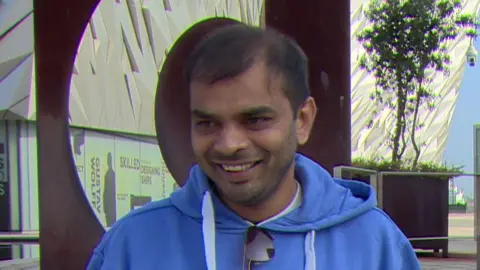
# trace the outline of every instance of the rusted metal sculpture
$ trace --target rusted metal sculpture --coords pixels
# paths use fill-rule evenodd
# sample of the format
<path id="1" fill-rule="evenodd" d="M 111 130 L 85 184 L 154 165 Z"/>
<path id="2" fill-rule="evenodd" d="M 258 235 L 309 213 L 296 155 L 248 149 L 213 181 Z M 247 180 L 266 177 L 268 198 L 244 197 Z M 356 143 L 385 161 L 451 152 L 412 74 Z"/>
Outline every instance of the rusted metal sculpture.
<path id="1" fill-rule="evenodd" d="M 92 250 L 105 231 L 96 218 L 85 196 L 74 168 L 68 133 L 68 105 L 70 78 L 78 44 L 89 19 L 100 0 L 34 0 L 37 106 L 40 218 L 41 268 L 51 270 L 62 269 L 84 269 Z M 348 164 L 350 160 L 350 70 L 349 1 L 305 0 L 267 0 L 265 6 L 266 24 L 292 36 L 305 50 L 310 60 L 311 84 L 313 94 L 318 103 L 319 113 L 310 142 L 300 150 L 330 169 L 337 164 Z M 215 28 L 233 22 L 225 18 L 200 24 L 177 42 L 166 61 L 161 77 L 156 103 L 156 123 L 160 146 L 170 170 L 179 183 L 183 184 L 190 166 L 194 161 L 188 136 L 188 93 L 182 77 L 182 60 L 203 34 Z"/>
<path id="2" fill-rule="evenodd" d="M 34 0 L 34 17 L 37 101 L 37 127 L 39 182 L 39 204 L 41 269 L 56 270 L 68 270 L 84 269 L 92 250 L 103 234 L 104 230 L 96 218 L 84 194 L 78 175 L 75 170 L 70 146 L 68 124 L 68 108 L 70 80 L 77 48 L 87 23 L 99 0 L 68 1 L 64 0 Z"/>
<path id="3" fill-rule="evenodd" d="M 183 78 L 183 69 L 189 52 L 191 52 L 199 40 L 207 33 L 220 27 L 236 23 L 236 21 L 229 19 L 212 19 L 200 22 L 189 29 L 178 39 L 170 51 L 167 58 L 164 63 L 160 75 L 155 100 L 155 117 L 157 136 L 161 151 L 167 166 L 179 185 L 183 185 L 187 178 L 189 169 L 194 163 L 194 155 L 190 145 L 190 122 L 189 95 L 188 86 Z"/>
<path id="4" fill-rule="evenodd" d="M 300 151 L 320 163 L 332 173 L 333 166 L 351 163 L 351 114 L 350 79 L 350 0 L 331 1 L 323 0 L 305 0 L 301 1 L 289 0 L 270 0 L 265 3 L 266 25 L 276 29 L 294 38 L 304 50 L 309 59 L 310 69 L 310 85 L 312 94 L 316 101 L 318 110 L 315 123 L 309 141 Z"/>

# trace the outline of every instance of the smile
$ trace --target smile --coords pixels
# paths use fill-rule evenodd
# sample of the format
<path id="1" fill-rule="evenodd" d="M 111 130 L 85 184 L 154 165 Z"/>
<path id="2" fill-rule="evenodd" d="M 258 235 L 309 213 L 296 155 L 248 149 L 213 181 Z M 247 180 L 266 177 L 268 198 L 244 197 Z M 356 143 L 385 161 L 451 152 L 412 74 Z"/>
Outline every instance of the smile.
<path id="1" fill-rule="evenodd" d="M 233 164 L 218 164 L 224 171 L 229 172 L 244 172 L 249 170 L 254 167 L 261 162 L 259 160 L 258 162 L 254 162 L 239 164 L 231 165 Z"/>

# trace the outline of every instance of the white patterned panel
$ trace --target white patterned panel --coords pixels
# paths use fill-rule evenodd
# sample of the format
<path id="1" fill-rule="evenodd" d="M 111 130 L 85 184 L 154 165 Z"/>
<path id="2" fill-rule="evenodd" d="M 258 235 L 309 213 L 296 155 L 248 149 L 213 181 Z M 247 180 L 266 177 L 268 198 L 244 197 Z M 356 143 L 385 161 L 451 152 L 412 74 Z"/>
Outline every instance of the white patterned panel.
<path id="1" fill-rule="evenodd" d="M 72 124 L 97 128 L 152 135 L 156 134 L 154 128 L 154 98 L 157 82 L 157 78 L 167 52 L 178 37 L 195 23 L 207 17 L 224 16 L 240 20 L 243 14 L 246 21 L 252 24 L 258 24 L 262 1 L 228 1 L 229 6 L 222 0 L 197 1 L 177 0 L 160 1 L 156 0 L 103 0 L 99 6 L 86 30 L 79 49 L 72 80 L 70 104 L 70 113 Z"/>
<path id="2" fill-rule="evenodd" d="M 0 120 L 5 118 L 14 119 L 25 117 L 28 113 L 28 104 L 30 92 L 31 74 L 33 66 L 33 7 L 32 0 L 4 0 L 0 2 Z"/>
<path id="3" fill-rule="evenodd" d="M 261 17 L 263 0 L 102 0 L 86 29 L 78 51 L 71 82 L 70 109 L 71 123 L 78 126 L 154 135 L 154 93 L 156 89 L 157 78 L 167 52 L 178 37 L 187 29 L 200 20 L 212 17 L 227 17 L 258 25 Z M 0 41 L 0 118 L 16 118 L 35 119 L 35 92 L 33 42 L 33 0 L 2 0 L 0 8 L 0 33 L 7 33 Z M 374 120 L 374 126 L 370 129 L 365 127 L 375 107 L 368 97 L 374 87 L 374 79 L 358 67 L 358 57 L 364 51 L 354 36 L 368 24 L 362 11 L 368 0 L 351 0 L 351 26 L 352 138 L 353 156 L 387 156 L 391 153 L 384 145 L 386 131 L 392 129 L 393 120 L 388 112 L 382 112 Z M 465 66 L 465 54 L 470 42 L 462 35 L 450 45 L 452 56 L 451 76 L 447 77 L 437 74 L 433 86 L 441 97 L 434 111 L 421 111 L 421 119 L 427 124 L 419 134 L 421 141 L 428 141 L 421 158 L 425 160 L 441 161 Z M 480 0 L 466 0 L 464 4 L 464 11 L 478 13 Z M 409 148 L 406 156 L 414 154 Z"/>
<path id="4" fill-rule="evenodd" d="M 371 102 L 369 95 L 373 92 L 375 85 L 374 78 L 359 68 L 358 58 L 364 51 L 355 36 L 369 24 L 365 17 L 363 11 L 368 5 L 369 0 L 358 0 L 352 1 L 351 10 L 352 25 L 351 32 L 351 40 L 352 56 L 351 60 L 352 88 L 352 148 L 353 156 L 362 156 L 366 157 L 379 156 L 389 157 L 392 151 L 383 144 L 388 138 L 388 131 L 393 130 L 394 119 L 389 110 L 385 110 L 373 118 L 374 124 L 372 128 L 366 128 L 367 124 L 372 117 L 372 113 L 375 109 L 379 110 L 375 104 Z M 418 141 L 427 143 L 419 159 L 438 162 L 442 160 L 443 155 L 446 145 L 446 141 L 457 99 L 460 85 L 466 65 L 465 60 L 465 54 L 469 45 L 469 39 L 462 33 L 457 39 L 449 43 L 449 48 L 452 61 L 450 68 L 451 74 L 447 77 L 441 74 L 435 74 L 431 88 L 436 90 L 439 98 L 436 102 L 436 108 L 432 111 L 421 109 L 420 114 L 420 121 L 425 123 L 425 127 L 418 132 Z M 478 14 L 480 1 L 476 0 L 463 0 L 463 12 Z M 414 151 L 410 144 L 406 149 L 405 157 L 413 157 Z"/>

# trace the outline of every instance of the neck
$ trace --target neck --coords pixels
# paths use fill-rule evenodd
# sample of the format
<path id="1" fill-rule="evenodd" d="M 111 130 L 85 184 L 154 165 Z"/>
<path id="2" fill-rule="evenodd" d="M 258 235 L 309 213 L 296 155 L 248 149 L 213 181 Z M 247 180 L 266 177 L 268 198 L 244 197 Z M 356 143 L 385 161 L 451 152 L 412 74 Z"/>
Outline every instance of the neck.
<path id="1" fill-rule="evenodd" d="M 272 194 L 259 204 L 248 206 L 230 203 L 226 203 L 228 207 L 244 219 L 254 223 L 259 223 L 276 215 L 283 211 L 293 200 L 297 191 L 297 182 L 294 177 L 294 167 L 293 165 L 286 177 L 277 187 L 272 193 Z"/>

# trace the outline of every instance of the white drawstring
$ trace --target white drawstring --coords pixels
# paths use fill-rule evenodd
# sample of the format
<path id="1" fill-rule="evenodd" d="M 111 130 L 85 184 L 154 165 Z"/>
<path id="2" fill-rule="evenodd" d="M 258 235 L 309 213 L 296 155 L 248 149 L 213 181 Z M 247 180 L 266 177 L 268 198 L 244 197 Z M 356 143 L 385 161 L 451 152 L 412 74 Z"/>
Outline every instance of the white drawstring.
<path id="1" fill-rule="evenodd" d="M 315 242 L 315 237 L 316 233 L 315 230 L 311 230 L 305 237 L 305 262 L 306 260 L 305 266 L 305 270 L 316 270 L 316 263 Z"/>
<path id="2" fill-rule="evenodd" d="M 204 243 L 205 252 L 207 267 L 208 270 L 216 270 L 216 246 L 215 233 L 216 235 L 215 226 L 215 218 L 213 202 L 209 191 L 206 191 L 203 197 L 202 208 L 202 215 L 203 219 L 202 224 L 202 228 Z"/>
<path id="3" fill-rule="evenodd" d="M 212 197 L 209 191 L 206 191 L 203 197 L 202 208 L 202 228 L 206 261 L 208 270 L 217 270 L 216 261 L 216 242 L 215 233 L 216 235 L 215 226 L 215 215 Z M 305 270 L 316 270 L 315 238 L 315 229 L 306 234 L 305 239 Z"/>

